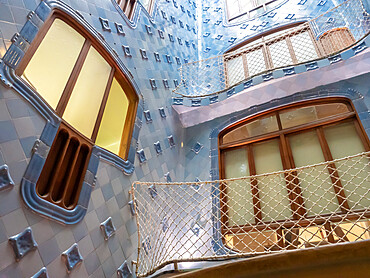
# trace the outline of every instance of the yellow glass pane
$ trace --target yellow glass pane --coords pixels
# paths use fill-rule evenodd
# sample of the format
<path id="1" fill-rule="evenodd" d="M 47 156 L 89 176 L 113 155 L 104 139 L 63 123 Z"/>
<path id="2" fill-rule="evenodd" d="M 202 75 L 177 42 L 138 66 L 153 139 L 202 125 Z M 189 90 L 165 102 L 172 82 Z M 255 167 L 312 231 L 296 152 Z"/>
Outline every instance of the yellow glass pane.
<path id="1" fill-rule="evenodd" d="M 328 103 L 330 104 L 325 104 L 309 106 L 286 110 L 279 113 L 283 129 L 284 128 L 288 128 L 308 123 L 321 119 L 335 115 L 344 113 L 349 112 L 347 105 L 340 103 Z"/>
<path id="2" fill-rule="evenodd" d="M 255 222 L 254 219 L 253 204 L 251 184 L 249 179 L 246 180 L 228 181 L 226 191 L 227 195 L 229 212 L 228 211 L 229 221 L 229 226 L 242 225 L 250 224 Z M 226 178 L 233 178 L 249 176 L 249 170 L 247 152 L 245 148 L 241 148 L 225 152 L 225 172 Z"/>
<path id="3" fill-rule="evenodd" d="M 258 183 L 259 195 L 261 202 L 262 217 L 264 221 L 279 220 L 291 218 L 292 214 L 290 208 L 287 187 L 283 174 L 276 174 L 272 175 L 267 175 L 258 178 Z M 283 170 L 283 169 L 279 147 L 279 141 L 275 139 L 264 142 L 255 144 L 254 143 L 253 149 L 255 165 L 257 174 L 269 173 Z"/>
<path id="4" fill-rule="evenodd" d="M 370 186 L 369 171 L 370 173 L 369 159 L 365 157 L 358 157 L 343 161 L 335 164 L 350 207 L 353 209 L 367 209 L 370 205 L 370 192 L 369 190 Z M 332 155 L 334 159 L 341 158 L 348 156 L 357 154 L 365 151 L 365 149 L 353 123 L 351 122 L 347 122 L 325 128 L 324 129 L 325 136 L 329 146 Z"/>
<path id="5" fill-rule="evenodd" d="M 91 47 L 89 51 L 68 103 L 64 113 L 63 118 L 85 136 L 90 138 L 92 134 L 102 100 L 107 84 L 111 69 L 110 65 L 105 60 L 96 50 L 95 48 Z"/>
<path id="6" fill-rule="evenodd" d="M 277 120 L 275 115 L 267 115 L 269 116 L 262 117 L 256 120 L 234 129 L 228 133 L 223 137 L 223 144 L 229 143 L 264 134 L 279 130 Z"/>
<path id="7" fill-rule="evenodd" d="M 116 79 L 114 78 L 104 112 L 102 120 L 96 140 L 96 144 L 118 155 L 120 151 L 120 146 L 123 133 L 127 113 L 129 105 L 129 101 L 125 93 Z"/>
<path id="8" fill-rule="evenodd" d="M 298 171 L 299 182 L 304 200 L 304 204 L 308 215 L 310 216 L 336 212 L 340 210 L 338 202 L 330 176 L 326 166 L 314 166 L 316 167 L 302 169 Z M 320 163 L 325 161 L 317 134 L 315 130 L 310 131 L 289 136 L 290 145 L 293 155 L 295 166 L 298 167 Z"/>
<path id="9" fill-rule="evenodd" d="M 57 18 L 55 20 L 41 43 L 32 57 L 22 76 L 46 101 L 52 108 L 56 108 L 62 93 L 74 66 L 76 62 L 85 40 L 80 34 L 67 24 Z"/>

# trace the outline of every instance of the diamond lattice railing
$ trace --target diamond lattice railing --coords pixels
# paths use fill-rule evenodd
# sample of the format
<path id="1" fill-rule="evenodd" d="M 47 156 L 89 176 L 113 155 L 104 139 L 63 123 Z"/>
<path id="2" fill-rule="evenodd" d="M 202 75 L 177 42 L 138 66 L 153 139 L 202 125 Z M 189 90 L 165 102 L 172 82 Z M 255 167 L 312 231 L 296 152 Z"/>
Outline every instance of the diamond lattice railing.
<path id="1" fill-rule="evenodd" d="M 292 74 L 292 66 L 317 60 L 334 55 L 353 46 L 367 36 L 370 30 L 370 18 L 363 6 L 362 0 L 348 0 L 318 17 L 298 26 L 263 37 L 232 52 L 208 59 L 185 64 L 180 67 L 181 82 L 173 91 L 174 96 L 194 98 L 215 95 L 228 89 L 257 75 L 266 73 L 265 80 L 269 79 L 269 73 L 278 68 L 284 68 Z"/>
<path id="2" fill-rule="evenodd" d="M 138 259 L 136 263 L 137 275 L 141 277 L 153 273 L 160 268 L 170 263 L 255 256 L 261 254 L 314 247 L 339 243 L 358 241 L 370 238 L 370 152 L 367 152 L 318 164 L 267 174 L 232 179 L 191 183 L 154 183 L 134 182 L 131 192 L 138 225 Z"/>

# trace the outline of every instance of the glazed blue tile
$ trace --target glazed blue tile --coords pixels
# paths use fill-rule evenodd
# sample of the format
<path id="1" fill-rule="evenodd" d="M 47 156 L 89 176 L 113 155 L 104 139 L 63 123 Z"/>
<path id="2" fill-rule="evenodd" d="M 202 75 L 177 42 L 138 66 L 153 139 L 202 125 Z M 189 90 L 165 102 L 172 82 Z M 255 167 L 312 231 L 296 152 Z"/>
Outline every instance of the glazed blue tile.
<path id="1" fill-rule="evenodd" d="M 161 221 L 162 229 L 163 232 L 166 232 L 167 231 L 169 227 L 168 219 L 165 215 Z"/>
<path id="2" fill-rule="evenodd" d="M 164 32 L 162 30 L 158 30 L 159 37 L 162 39 L 164 39 Z"/>
<path id="3" fill-rule="evenodd" d="M 145 25 L 146 30 L 149 35 L 152 35 L 153 34 L 151 26 L 147 25 Z"/>
<path id="4" fill-rule="evenodd" d="M 173 135 L 171 135 L 167 137 L 169 144 L 170 148 L 174 147 L 175 145 L 174 139 Z"/>
<path id="5" fill-rule="evenodd" d="M 130 206 L 130 211 L 132 216 L 135 216 L 136 214 L 135 206 L 136 204 L 136 210 L 138 207 L 137 208 L 137 203 L 135 200 L 135 205 L 134 204 L 134 200 L 133 202 L 132 200 L 128 202 L 129 208 Z"/>
<path id="6" fill-rule="evenodd" d="M 155 199 L 158 194 L 156 186 L 153 184 L 148 187 L 149 193 L 152 199 Z"/>
<path id="7" fill-rule="evenodd" d="M 294 67 L 291 67 L 283 69 L 283 72 L 285 76 L 291 75 L 295 74 L 295 69 Z"/>
<path id="8" fill-rule="evenodd" d="M 305 65 L 306 66 L 306 70 L 308 71 L 317 69 L 318 67 L 318 66 L 317 62 L 313 62 Z"/>
<path id="9" fill-rule="evenodd" d="M 14 236 L 9 238 L 9 242 L 11 245 L 15 254 L 15 257 L 17 261 L 18 261 L 26 255 L 31 251 L 37 248 L 37 244 L 33 237 L 32 230 L 29 226 L 27 229 L 26 229 L 22 232 Z"/>
<path id="10" fill-rule="evenodd" d="M 169 172 L 168 171 L 165 175 L 165 179 L 167 183 L 173 182 L 172 181 L 172 179 Z"/>
<path id="11" fill-rule="evenodd" d="M 203 145 L 201 144 L 202 143 L 196 142 L 192 149 L 192 150 L 195 154 L 199 154 L 199 153 L 203 147 Z"/>
<path id="12" fill-rule="evenodd" d="M 170 55 L 166 54 L 165 56 L 167 63 L 171 64 L 172 62 L 172 57 Z"/>
<path id="13" fill-rule="evenodd" d="M 147 237 L 146 237 L 142 243 L 142 247 L 144 251 L 146 254 L 147 255 L 148 255 L 150 250 L 151 250 L 152 246 L 151 248 L 151 241 L 149 236 Z"/>
<path id="14" fill-rule="evenodd" d="M 157 155 L 162 154 L 162 149 L 159 141 L 158 141 L 154 143 L 154 147 L 157 154 Z"/>
<path id="15" fill-rule="evenodd" d="M 168 35 L 170 42 L 174 42 L 174 36 L 172 34 L 168 34 Z"/>
<path id="16" fill-rule="evenodd" d="M 131 57 L 132 56 L 131 53 L 129 46 L 122 45 L 123 50 L 126 57 Z"/>
<path id="17" fill-rule="evenodd" d="M 366 42 L 362 42 L 362 43 L 354 47 L 353 46 L 353 50 L 355 55 L 366 49 L 367 47 L 365 43 Z"/>
<path id="18" fill-rule="evenodd" d="M 76 244 L 75 242 L 70 248 L 62 253 L 62 256 L 65 260 L 67 271 L 70 272 L 75 268 L 81 263 L 82 263 L 83 259 L 79 251 L 77 242 Z"/>
<path id="19" fill-rule="evenodd" d="M 140 163 L 143 163 L 147 161 L 145 154 L 143 149 L 142 149 L 138 151 L 137 152 L 138 158 Z"/>
<path id="20" fill-rule="evenodd" d="M 140 49 L 140 51 L 142 59 L 143 59 L 147 60 L 148 58 L 147 54 L 145 49 Z"/>
<path id="21" fill-rule="evenodd" d="M 117 270 L 117 276 L 120 278 L 130 278 L 132 277 L 132 273 L 127 262 L 128 261 L 124 261 L 124 262 Z"/>
<path id="22" fill-rule="evenodd" d="M 162 107 L 158 109 L 159 111 L 159 115 L 160 113 L 161 118 L 166 118 L 166 114 L 164 108 Z"/>
<path id="23" fill-rule="evenodd" d="M 289 14 L 284 18 L 287 19 L 293 19 L 295 15 L 296 14 Z"/>
<path id="24" fill-rule="evenodd" d="M 155 52 L 154 55 L 156 62 L 161 62 L 160 55 L 158 52 Z"/>
<path id="25" fill-rule="evenodd" d="M 324 6 L 326 4 L 327 0 L 320 0 L 318 4 L 316 5 L 319 6 Z"/>
<path id="26" fill-rule="evenodd" d="M 104 222 L 100 224 L 100 227 L 101 229 L 105 240 L 107 240 L 113 236 L 116 230 L 115 226 L 114 225 L 111 217 L 110 217 L 104 221 Z"/>
<path id="27" fill-rule="evenodd" d="M 167 79 L 163 79 L 163 82 L 164 88 L 168 89 L 169 88 L 169 84 Z"/>
<path id="28" fill-rule="evenodd" d="M 46 267 L 41 268 L 36 274 L 35 274 L 30 278 L 49 278 Z"/>
<path id="29" fill-rule="evenodd" d="M 328 59 L 331 65 L 332 64 L 336 63 L 342 60 L 341 55 L 342 54 L 338 54 L 330 57 L 328 57 Z"/>
<path id="30" fill-rule="evenodd" d="M 152 118 L 149 110 L 147 110 L 142 113 L 144 113 L 144 117 L 145 117 L 147 123 L 151 123 L 152 122 Z"/>
<path id="31" fill-rule="evenodd" d="M 149 79 L 149 80 L 152 90 L 156 90 L 157 89 L 156 80 L 154 79 Z"/>
<path id="32" fill-rule="evenodd" d="M 11 177 L 10 174 L 8 166 L 5 164 L 1 166 L 0 167 L 0 191 L 1 191 L 12 188 L 15 185 L 14 182 Z"/>
<path id="33" fill-rule="evenodd" d="M 124 36 L 125 34 L 123 27 L 123 25 L 116 22 L 115 23 L 117 34 Z"/>
<path id="34" fill-rule="evenodd" d="M 108 20 L 101 17 L 99 17 L 99 19 L 101 23 L 102 27 L 104 31 L 109 31 L 110 33 L 111 29 L 109 25 L 109 21 Z"/>

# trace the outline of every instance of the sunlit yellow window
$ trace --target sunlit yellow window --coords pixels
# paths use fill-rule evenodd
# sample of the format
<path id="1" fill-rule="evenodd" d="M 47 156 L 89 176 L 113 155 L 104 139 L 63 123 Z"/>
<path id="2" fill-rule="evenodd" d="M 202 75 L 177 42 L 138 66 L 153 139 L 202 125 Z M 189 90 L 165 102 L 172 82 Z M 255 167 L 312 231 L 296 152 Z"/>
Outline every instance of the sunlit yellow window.
<path id="1" fill-rule="evenodd" d="M 37 37 L 29 50 L 34 53 L 25 57 L 17 72 L 29 86 L 37 92 L 45 101 L 66 123 L 66 129 L 70 126 L 79 132 L 83 137 L 121 157 L 126 157 L 132 130 L 133 121 L 136 108 L 137 98 L 132 87 L 109 55 L 101 45 L 93 40 L 82 30 L 73 28 L 69 21 L 55 15 L 46 24 L 48 30 L 43 37 Z M 128 112 L 132 115 L 127 116 Z"/>

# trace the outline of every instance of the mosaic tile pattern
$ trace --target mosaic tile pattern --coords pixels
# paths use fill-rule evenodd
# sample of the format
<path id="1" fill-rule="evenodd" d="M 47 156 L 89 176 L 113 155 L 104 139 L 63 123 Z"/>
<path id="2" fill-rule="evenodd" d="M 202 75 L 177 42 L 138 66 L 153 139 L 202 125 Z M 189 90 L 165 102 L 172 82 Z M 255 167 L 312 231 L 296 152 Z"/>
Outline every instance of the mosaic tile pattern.
<path id="1" fill-rule="evenodd" d="M 27 229 L 20 233 L 14 236 L 9 238 L 9 241 L 13 248 L 15 255 L 16 260 L 20 260 L 22 258 L 37 247 L 37 244 L 33 236 L 31 228 L 27 228 Z"/>
<path id="2" fill-rule="evenodd" d="M 184 129 L 176 113 L 171 106 L 171 92 L 180 80 L 178 69 L 181 63 L 191 62 L 220 53 L 244 39 L 263 30 L 319 14 L 333 6 L 330 0 L 319 6 L 312 0 L 289 2 L 294 7 L 286 11 L 284 6 L 253 20 L 246 20 L 233 26 L 225 22 L 223 0 L 212 0 L 196 6 L 194 1 L 181 0 L 175 1 L 157 0 L 152 17 L 140 8 L 135 14 L 132 22 L 127 19 L 110 0 L 65 0 L 64 2 L 75 10 L 94 28 L 102 35 L 128 69 L 137 83 L 144 100 L 143 116 L 145 121 L 139 133 L 133 144 L 145 153 L 146 163 L 141 163 L 134 151 L 134 172 L 130 175 L 124 175 L 121 170 L 103 160 L 99 161 L 95 185 L 92 190 L 86 215 L 77 225 L 65 226 L 44 218 L 25 209 L 20 194 L 20 182 L 30 160 L 35 141 L 39 139 L 46 122 L 30 104 L 10 87 L 0 82 L 0 165 L 8 165 L 14 184 L 12 190 L 0 190 L 0 277 L 32 277 L 45 266 L 49 277 L 59 277 L 67 274 L 65 265 L 61 257 L 62 253 L 76 243 L 84 260 L 70 273 L 71 277 L 117 277 L 129 277 L 134 271 L 130 263 L 136 259 L 137 243 L 137 226 L 131 211 L 129 191 L 133 181 L 207 180 L 217 177 L 217 143 L 215 139 L 222 124 L 230 123 L 257 111 L 255 107 L 234 113 L 232 109 L 224 116 L 196 126 Z M 41 0 L 0 0 L 0 58 L 10 46 L 14 34 L 20 32 L 27 20 L 27 15 L 40 4 Z M 366 131 L 370 135 L 370 122 L 369 118 L 370 92 L 367 85 L 369 74 L 324 86 L 329 89 L 354 90 L 360 93 L 363 98 L 353 97 L 354 102 Z M 14 252 L 7 239 L 24 231 L 27 227 L 31 228 L 38 248 L 28 254 L 17 263 L 14 258 Z M 110 217 L 116 229 L 115 235 L 106 240 L 99 225 Z M 315 90 L 294 95 L 298 100 L 323 95 L 322 91 Z M 260 104 L 259 109 L 265 109 L 266 95 L 261 95 L 249 105 Z M 266 85 L 265 92 L 274 98 L 282 89 Z M 198 141 L 204 146 L 197 155 L 192 149 Z M 162 154 L 158 155 L 153 145 L 156 141 L 160 143 Z M 343 57 L 335 57 L 330 62 L 339 66 Z M 168 220 L 162 219 L 162 229 L 168 229 Z M 142 58 L 140 49 L 146 49 L 147 59 Z M 155 80 L 156 89 L 152 90 L 150 79 Z M 160 117 L 159 108 L 163 108 L 166 117 Z M 272 106 L 283 103 L 278 100 L 268 104 Z M 42 18 L 46 13 L 40 9 L 37 14 Z M 199 228 L 201 223 L 194 223 L 194 232 Z M 41 144 L 37 151 L 47 153 Z M 149 122 L 144 111 L 151 111 Z M 145 242 L 146 249 L 155 243 Z M 290 19 L 285 19 L 289 13 L 295 15 Z M 299 88 L 302 84 L 286 84 Z M 212 100 L 222 103 L 222 97 Z M 108 20 L 103 26 L 100 18 Z M 230 90 L 229 97 L 237 92 Z M 198 24 L 203 28 L 199 33 Z M 194 20 L 198 16 L 202 22 Z M 312 81 L 302 79 L 303 83 Z M 360 46 L 355 51 L 362 51 Z M 363 63 L 369 62 L 367 58 Z"/>

